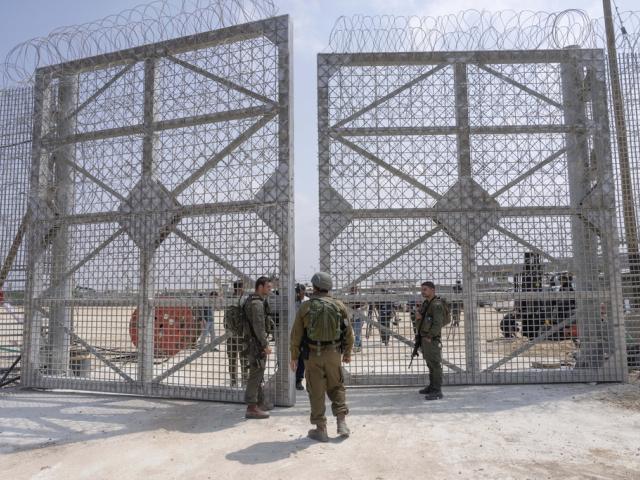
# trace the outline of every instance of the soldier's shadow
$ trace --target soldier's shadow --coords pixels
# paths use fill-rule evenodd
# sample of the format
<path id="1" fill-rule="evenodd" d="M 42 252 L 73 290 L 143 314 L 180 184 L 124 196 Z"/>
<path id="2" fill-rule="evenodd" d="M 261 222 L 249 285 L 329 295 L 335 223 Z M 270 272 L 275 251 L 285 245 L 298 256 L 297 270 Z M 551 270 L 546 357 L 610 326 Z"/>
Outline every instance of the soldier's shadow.
<path id="1" fill-rule="evenodd" d="M 292 457 L 296 457 L 298 453 L 313 445 L 318 443 L 306 437 L 301 437 L 293 440 L 286 441 L 260 442 L 240 450 L 227 454 L 225 459 L 249 465 L 272 463 Z M 338 439 L 330 439 L 331 444 L 340 440 Z"/>

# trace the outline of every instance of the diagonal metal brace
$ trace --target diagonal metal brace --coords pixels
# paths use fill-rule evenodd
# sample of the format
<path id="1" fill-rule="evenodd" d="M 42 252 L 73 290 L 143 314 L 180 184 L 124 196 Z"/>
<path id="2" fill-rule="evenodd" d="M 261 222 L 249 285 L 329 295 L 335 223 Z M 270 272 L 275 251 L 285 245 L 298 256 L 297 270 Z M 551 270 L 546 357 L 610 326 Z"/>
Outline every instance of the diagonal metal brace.
<path id="1" fill-rule="evenodd" d="M 63 327 L 65 332 L 70 335 L 73 340 L 79 343 L 92 354 L 125 380 L 132 383 L 135 381 L 117 366 L 103 355 L 97 350 L 87 342 L 72 331 L 67 327 Z"/>
<path id="2" fill-rule="evenodd" d="M 159 383 L 187 365 L 193 362 L 206 353 L 211 352 L 213 348 L 219 345 L 232 335 L 228 331 L 218 337 L 202 349 L 198 350 L 181 361 L 152 380 L 153 383 Z"/>
<path id="3" fill-rule="evenodd" d="M 552 335 L 563 329 L 568 321 L 570 325 L 576 321 L 570 318 L 562 321 L 553 326 L 552 328 L 539 335 L 529 342 L 520 347 L 504 358 L 483 370 L 483 373 L 491 372 L 532 348 L 536 345 L 544 341 Z"/>
<path id="4" fill-rule="evenodd" d="M 391 329 L 386 327 L 382 325 L 378 322 L 365 316 L 363 319 L 367 322 L 375 326 L 380 330 L 388 334 L 402 343 L 406 345 L 412 349 L 414 348 L 414 342 L 397 333 Z M 458 373 L 464 373 L 464 370 L 458 366 L 442 358 L 442 363 L 452 370 Z"/>

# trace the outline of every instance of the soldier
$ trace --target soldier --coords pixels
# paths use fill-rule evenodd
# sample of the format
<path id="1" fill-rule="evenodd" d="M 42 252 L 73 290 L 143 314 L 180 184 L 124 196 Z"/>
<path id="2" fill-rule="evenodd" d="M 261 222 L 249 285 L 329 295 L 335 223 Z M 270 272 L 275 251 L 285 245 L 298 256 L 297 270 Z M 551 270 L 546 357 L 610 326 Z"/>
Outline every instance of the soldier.
<path id="1" fill-rule="evenodd" d="M 290 345 L 291 358 L 290 367 L 292 371 L 296 371 L 298 359 L 302 352 L 305 365 L 305 376 L 311 407 L 310 422 L 317 427 L 308 432 L 308 437 L 321 442 L 327 442 L 329 438 L 327 431 L 325 411 L 325 393 L 332 402 L 332 414 L 337 417 L 337 434 L 346 438 L 351 434 L 344 419 L 349 411 L 346 402 L 345 390 L 341 368 L 341 361 L 349 364 L 354 340 L 353 332 L 348 320 L 348 311 L 344 304 L 328 295 L 333 286 L 331 278 L 328 273 L 320 272 L 313 275 L 311 282 L 313 286 L 313 294 L 310 300 L 302 304 L 298 312 L 291 332 Z"/>
<path id="2" fill-rule="evenodd" d="M 267 339 L 270 329 L 269 308 L 267 300 L 272 288 L 272 282 L 266 277 L 262 276 L 256 280 L 254 293 L 246 300 L 243 306 L 247 321 L 244 329 L 244 344 L 249 366 L 249 372 L 245 394 L 245 402 L 247 406 L 245 418 L 252 419 L 262 419 L 270 417 L 267 411 L 273 408 L 265 400 L 262 386 L 267 356 L 272 352 Z"/>
<path id="3" fill-rule="evenodd" d="M 231 328 L 232 319 L 230 317 L 239 313 L 246 299 L 244 295 L 244 284 L 242 280 L 236 280 L 233 284 L 233 304 L 225 310 L 225 326 L 231 333 L 226 342 L 226 351 L 228 359 L 228 366 L 231 386 L 234 387 L 238 385 L 238 374 L 237 376 L 238 363 L 240 363 L 242 383 L 246 385 L 248 370 L 248 365 L 246 355 L 242 352 L 243 336 L 236 332 Z"/>
<path id="4" fill-rule="evenodd" d="M 440 298 L 435 295 L 435 284 L 429 280 L 421 284 L 421 294 L 425 299 L 422 304 L 420 310 L 416 312 L 416 319 L 418 323 L 418 331 L 421 338 L 421 346 L 424 358 L 429 370 L 429 385 L 419 391 L 422 394 L 426 394 L 425 399 L 430 400 L 443 399 L 442 388 L 441 330 L 444 324 L 445 308 Z"/>
<path id="5" fill-rule="evenodd" d="M 295 287 L 295 291 L 296 295 L 295 304 L 296 312 L 298 311 L 301 305 L 310 299 L 306 295 L 306 287 L 298 282 Z M 296 371 L 296 389 L 300 391 L 305 389 L 302 384 L 305 368 L 303 359 L 301 355 L 298 359 L 298 363 Z"/>

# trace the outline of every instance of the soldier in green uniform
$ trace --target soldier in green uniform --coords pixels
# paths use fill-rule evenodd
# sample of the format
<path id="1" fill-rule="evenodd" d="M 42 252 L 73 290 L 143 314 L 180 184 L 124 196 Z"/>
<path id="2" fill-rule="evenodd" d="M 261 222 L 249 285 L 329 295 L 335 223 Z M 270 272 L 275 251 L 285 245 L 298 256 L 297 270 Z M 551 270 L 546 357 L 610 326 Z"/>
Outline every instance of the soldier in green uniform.
<path id="1" fill-rule="evenodd" d="M 426 394 L 425 399 L 430 400 L 443 399 L 442 388 L 442 355 L 441 332 L 445 319 L 445 308 L 440 298 L 436 296 L 435 287 L 434 282 L 428 281 L 421 284 L 421 294 L 424 298 L 421 308 L 416 313 L 416 319 L 421 340 L 421 347 L 429 372 L 429 385 L 420 391 L 421 394 Z"/>
<path id="2" fill-rule="evenodd" d="M 329 292 L 332 288 L 332 281 L 330 275 L 321 271 L 312 276 L 313 294 L 310 300 L 300 306 L 291 332 L 290 343 L 291 362 L 290 367 L 292 371 L 296 370 L 299 355 L 303 355 L 305 367 L 305 378 L 311 406 L 310 422 L 317 427 L 308 432 L 310 438 L 323 442 L 328 442 L 327 423 L 325 412 L 325 393 L 332 402 L 332 414 L 337 417 L 337 434 L 347 438 L 350 434 L 345 418 L 349 411 L 346 401 L 344 381 L 340 362 L 349 363 L 354 340 L 353 331 L 349 323 L 348 310 L 342 302 L 331 297 Z"/>
<path id="3" fill-rule="evenodd" d="M 243 335 L 239 335 L 232 331 L 226 341 L 226 351 L 228 359 L 228 367 L 230 378 L 230 383 L 232 387 L 238 386 L 238 361 L 240 364 L 242 384 L 246 384 L 249 367 L 246 356 L 243 352 Z M 236 280 L 233 284 L 233 292 L 232 296 L 233 300 L 232 311 L 225 309 L 225 328 L 229 332 L 227 316 L 242 308 L 247 298 L 244 294 L 244 284 L 242 280 Z"/>
<path id="4" fill-rule="evenodd" d="M 273 408 L 265 400 L 262 386 L 267 357 L 271 352 L 268 340 L 270 329 L 269 309 L 267 298 L 271 292 L 272 284 L 269 278 L 263 276 L 256 280 L 254 293 L 245 301 L 243 307 L 246 318 L 246 325 L 244 329 L 244 344 L 249 366 L 249 371 L 245 394 L 245 402 L 247 406 L 245 418 L 252 419 L 261 419 L 270 417 L 267 411 Z"/>

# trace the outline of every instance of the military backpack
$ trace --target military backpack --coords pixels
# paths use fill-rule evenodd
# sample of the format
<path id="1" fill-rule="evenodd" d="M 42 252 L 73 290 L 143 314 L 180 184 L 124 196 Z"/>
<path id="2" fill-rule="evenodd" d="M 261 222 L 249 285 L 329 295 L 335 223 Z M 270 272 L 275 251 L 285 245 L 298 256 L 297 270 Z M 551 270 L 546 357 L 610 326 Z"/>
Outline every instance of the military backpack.
<path id="1" fill-rule="evenodd" d="M 451 308 L 449 302 L 444 298 L 435 295 L 427 305 L 425 312 L 428 310 L 431 304 L 435 300 L 439 300 L 443 307 L 443 327 L 451 323 Z"/>
<path id="2" fill-rule="evenodd" d="M 441 302 L 443 306 L 444 313 L 443 322 L 443 327 L 451 323 L 451 307 L 448 301 L 445 299 L 441 297 L 437 297 Z"/>
<path id="3" fill-rule="evenodd" d="M 229 330 L 233 336 L 242 337 L 244 334 L 244 325 L 246 321 L 245 317 L 246 315 L 240 298 L 237 303 L 226 307 L 224 311 L 224 326 L 225 330 Z"/>
<path id="4" fill-rule="evenodd" d="M 306 335 L 309 341 L 317 345 L 325 345 L 340 342 L 342 334 L 342 314 L 337 305 L 329 300 L 320 297 L 309 300 L 309 309 L 307 314 L 309 319 L 306 331 Z"/>

